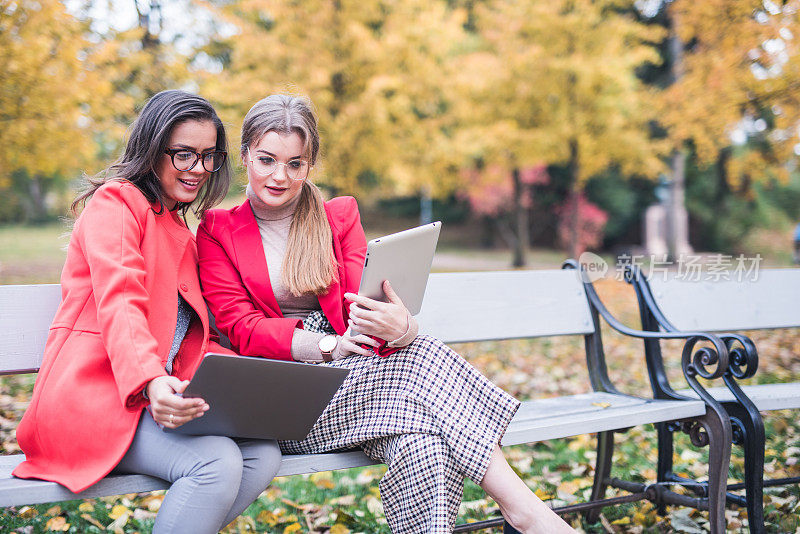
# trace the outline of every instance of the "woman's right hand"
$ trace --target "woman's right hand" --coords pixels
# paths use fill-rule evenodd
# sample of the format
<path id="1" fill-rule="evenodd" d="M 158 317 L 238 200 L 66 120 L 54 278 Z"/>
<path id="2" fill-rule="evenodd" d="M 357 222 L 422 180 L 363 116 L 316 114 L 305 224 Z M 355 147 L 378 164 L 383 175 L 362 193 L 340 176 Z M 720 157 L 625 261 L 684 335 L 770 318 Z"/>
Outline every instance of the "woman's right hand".
<path id="1" fill-rule="evenodd" d="M 155 421 L 165 427 L 174 429 L 189 421 L 202 416 L 210 407 L 202 398 L 184 398 L 175 393 L 182 393 L 189 384 L 189 380 L 183 381 L 173 376 L 160 376 L 150 381 L 146 388 L 147 394 L 150 401 L 152 415 Z"/>
<path id="2" fill-rule="evenodd" d="M 365 356 L 372 356 L 374 352 L 361 346 L 362 343 L 376 348 L 380 345 L 377 341 L 366 335 L 362 334 L 350 337 L 350 328 L 348 328 L 346 332 L 340 337 L 339 344 L 337 348 L 338 358 L 345 357 L 355 353 Z"/>

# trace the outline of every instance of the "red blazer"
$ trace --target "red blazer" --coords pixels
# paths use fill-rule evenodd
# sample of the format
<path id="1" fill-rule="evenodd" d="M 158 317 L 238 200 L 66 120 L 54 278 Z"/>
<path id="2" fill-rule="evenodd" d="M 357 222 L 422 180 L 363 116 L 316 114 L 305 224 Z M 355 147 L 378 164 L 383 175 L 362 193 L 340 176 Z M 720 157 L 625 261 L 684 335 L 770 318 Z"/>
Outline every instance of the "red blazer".
<path id="1" fill-rule="evenodd" d="M 174 363 L 174 374 L 183 380 L 191 377 L 205 352 L 222 348 L 216 345 L 209 347 L 209 321 L 197 274 L 197 253 L 193 235 L 173 212 L 155 213 L 141 192 L 128 182 L 110 182 L 96 191 L 74 226 L 61 279 L 62 301 L 51 327 L 40 371 L 35 384 L 32 400 L 17 429 L 17 439 L 27 458 L 12 473 L 18 477 L 43 479 L 58 482 L 75 492 L 82 491 L 106 475 L 117 465 L 131 444 L 145 401 L 141 392 L 147 382 L 166 373 L 164 368 L 175 332 L 179 292 L 201 319 L 192 322 Z"/>
<path id="2" fill-rule="evenodd" d="M 248 200 L 232 210 L 212 210 L 207 213 L 197 232 L 200 277 L 204 295 L 220 331 L 229 337 L 234 350 L 243 355 L 260 356 L 274 359 L 291 360 L 291 340 L 295 328 L 302 328 L 302 321 L 283 317 L 272 290 L 259 229 Z M 333 234 L 332 244 L 338 267 L 339 281 L 332 284 L 327 293 L 319 297 L 320 306 L 337 333 L 343 334 L 347 327 L 348 310 L 343 295 L 347 292 L 357 293 L 366 251 L 366 241 L 355 199 L 351 197 L 337 197 L 325 203 L 325 209 Z"/>

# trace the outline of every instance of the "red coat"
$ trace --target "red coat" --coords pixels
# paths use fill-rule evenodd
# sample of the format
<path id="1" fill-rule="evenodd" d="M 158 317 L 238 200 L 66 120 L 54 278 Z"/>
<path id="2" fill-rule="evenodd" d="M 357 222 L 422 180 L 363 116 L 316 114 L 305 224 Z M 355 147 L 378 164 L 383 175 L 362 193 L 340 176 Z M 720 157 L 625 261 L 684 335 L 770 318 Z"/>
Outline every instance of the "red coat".
<path id="1" fill-rule="evenodd" d="M 233 348 L 241 354 L 286 360 L 291 360 L 291 342 L 294 329 L 302 326 L 301 321 L 283 317 L 272 290 L 259 229 L 248 199 L 242 205 L 230 210 L 212 210 L 207 213 L 197 232 L 200 273 L 204 295 L 220 331 L 230 338 Z M 325 209 L 333 234 L 332 245 L 338 268 L 339 281 L 331 285 L 327 293 L 319 297 L 320 307 L 337 333 L 343 334 L 347 326 L 348 310 L 343 295 L 347 292 L 357 293 L 366 251 L 366 241 L 355 199 L 351 197 L 337 197 L 325 203 Z"/>
<path id="2" fill-rule="evenodd" d="M 206 350 L 219 350 L 219 346 L 209 347 L 209 322 L 197 275 L 197 252 L 193 236 L 176 214 L 166 211 L 158 216 L 140 191 L 130 183 L 110 182 L 96 191 L 74 226 L 61 279 L 62 301 L 52 325 L 31 403 L 17 429 L 17 439 L 27 458 L 12 473 L 21 478 L 37 478 L 59 482 L 75 492 L 82 491 L 110 472 L 128 450 L 146 402 L 141 393 L 147 382 L 166 373 L 164 368 L 175 333 L 179 292 L 201 319 L 192 322 L 174 363 L 174 376 L 190 379 Z"/>

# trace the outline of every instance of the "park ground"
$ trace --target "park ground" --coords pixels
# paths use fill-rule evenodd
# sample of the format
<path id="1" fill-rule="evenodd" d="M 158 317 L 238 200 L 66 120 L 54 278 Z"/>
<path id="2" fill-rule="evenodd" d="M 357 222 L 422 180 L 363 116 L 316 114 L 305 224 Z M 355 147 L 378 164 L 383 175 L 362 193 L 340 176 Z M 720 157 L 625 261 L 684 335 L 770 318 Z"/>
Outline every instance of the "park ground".
<path id="1" fill-rule="evenodd" d="M 317 532 L 334 534 L 388 532 L 379 498 L 378 482 L 385 468 L 371 467 L 279 479 L 224 532 L 267 532 L 272 533 Z M 589 389 L 582 338 L 461 344 L 454 347 L 499 386 L 521 399 L 581 393 Z M 0 509 L 0 532 L 148 532 L 164 492 Z M 511 464 L 539 496 L 557 505 L 583 501 L 588 497 L 592 481 L 595 444 L 592 435 L 505 449 Z M 35 227 L 0 227 L 0 284 L 57 282 L 68 239 L 64 224 L 52 224 Z M 655 533 L 669 532 L 700 533 L 708 530 L 704 514 L 683 508 L 670 508 L 663 517 L 648 502 L 605 509 L 600 522 L 589 524 L 580 516 L 566 516 L 573 526 L 584 532 Z M 787 330 L 776 333 L 751 332 L 761 356 L 757 383 L 800 380 L 800 330 Z M 794 412 L 784 411 L 766 415 L 767 437 L 766 477 L 800 476 L 800 425 Z M 635 427 L 618 438 L 614 459 L 614 476 L 653 481 L 656 455 L 655 429 L 651 426 Z M 641 345 L 605 329 L 604 336 L 610 375 L 623 391 L 647 395 L 646 372 Z M 0 448 L 6 453 L 16 453 L 15 428 L 28 402 L 35 375 L 0 378 Z M 509 269 L 510 253 L 506 250 L 465 249 L 458 237 L 442 241 L 434 267 L 435 271 Z M 765 504 L 769 532 L 800 532 L 800 488 L 792 487 L 766 489 Z M 629 324 L 636 325 L 634 292 L 622 282 L 609 279 L 597 283 L 598 292 L 615 314 Z M 473 482 L 466 482 L 459 522 L 477 521 L 498 513 L 497 507 Z M 676 472 L 703 477 L 705 452 L 692 448 L 687 437 L 678 435 L 675 459 Z M 529 268 L 558 268 L 565 255 L 555 250 L 535 250 L 528 253 Z M 747 532 L 747 518 L 744 509 L 728 510 L 729 532 Z M 671 379 L 680 381 L 679 345 L 669 345 L 666 354 Z M 735 446 L 731 478 L 739 478 L 744 470 L 741 451 Z M 779 259 L 772 266 L 788 266 Z"/>

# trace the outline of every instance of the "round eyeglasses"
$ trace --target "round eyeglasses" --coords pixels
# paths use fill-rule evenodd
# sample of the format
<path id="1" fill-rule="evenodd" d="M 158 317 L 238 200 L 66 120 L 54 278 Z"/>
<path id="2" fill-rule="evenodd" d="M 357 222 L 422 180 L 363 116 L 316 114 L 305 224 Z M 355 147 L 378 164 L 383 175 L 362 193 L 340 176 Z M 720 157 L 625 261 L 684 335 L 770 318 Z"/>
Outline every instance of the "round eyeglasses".
<path id="1" fill-rule="evenodd" d="M 286 163 L 277 162 L 275 158 L 269 155 L 264 154 L 260 154 L 253 157 L 248 148 L 248 159 L 251 163 L 250 167 L 255 174 L 264 177 L 271 175 L 276 172 L 279 166 L 283 166 L 287 177 L 293 180 L 304 180 L 307 176 L 307 172 L 312 168 L 307 161 L 300 159 L 294 159 Z"/>
<path id="2" fill-rule="evenodd" d="M 226 151 L 216 150 L 199 153 L 185 148 L 175 149 L 166 148 L 164 152 L 170 156 L 172 163 L 176 170 L 184 172 L 193 169 L 199 161 L 202 161 L 202 167 L 208 172 L 217 172 L 223 165 L 227 155 Z"/>

